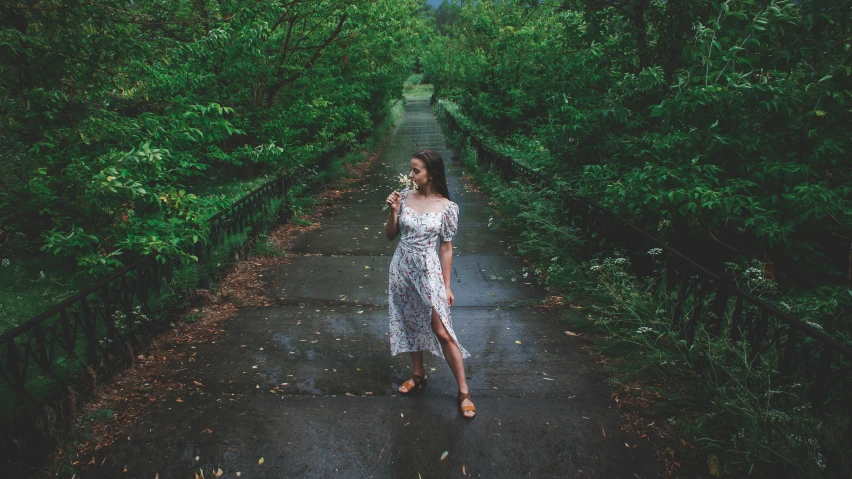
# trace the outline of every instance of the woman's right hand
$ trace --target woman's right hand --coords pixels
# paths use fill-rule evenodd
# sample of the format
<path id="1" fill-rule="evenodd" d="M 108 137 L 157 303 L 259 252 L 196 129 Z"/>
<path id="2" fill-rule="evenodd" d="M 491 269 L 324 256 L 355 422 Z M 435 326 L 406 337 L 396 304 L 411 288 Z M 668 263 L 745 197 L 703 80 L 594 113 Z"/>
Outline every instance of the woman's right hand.
<path id="1" fill-rule="evenodd" d="M 401 193 L 394 191 L 387 197 L 386 202 L 393 210 L 397 214 L 399 214 L 399 210 L 401 203 Z"/>

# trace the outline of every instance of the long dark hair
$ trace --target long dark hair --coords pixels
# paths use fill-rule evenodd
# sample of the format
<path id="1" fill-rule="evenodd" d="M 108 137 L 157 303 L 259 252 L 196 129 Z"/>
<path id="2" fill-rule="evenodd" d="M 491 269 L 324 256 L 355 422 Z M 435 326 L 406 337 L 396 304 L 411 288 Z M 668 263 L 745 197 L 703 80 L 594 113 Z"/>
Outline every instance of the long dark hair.
<path id="1" fill-rule="evenodd" d="M 443 159 L 438 153 L 430 149 L 429 149 L 413 154 L 411 158 L 417 158 L 424 162 L 427 172 L 431 175 L 436 191 L 440 194 L 452 202 L 447 184 Z"/>

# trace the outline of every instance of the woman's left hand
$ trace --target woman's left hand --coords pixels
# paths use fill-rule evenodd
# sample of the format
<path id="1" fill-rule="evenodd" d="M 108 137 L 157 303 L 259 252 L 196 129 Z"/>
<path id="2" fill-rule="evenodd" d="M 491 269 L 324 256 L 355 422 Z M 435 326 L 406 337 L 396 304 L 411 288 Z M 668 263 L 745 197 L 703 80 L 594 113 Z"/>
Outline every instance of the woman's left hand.
<path id="1" fill-rule="evenodd" d="M 450 288 L 451 287 L 446 287 L 446 292 L 449 306 L 453 306 L 454 304 L 454 296 Z"/>

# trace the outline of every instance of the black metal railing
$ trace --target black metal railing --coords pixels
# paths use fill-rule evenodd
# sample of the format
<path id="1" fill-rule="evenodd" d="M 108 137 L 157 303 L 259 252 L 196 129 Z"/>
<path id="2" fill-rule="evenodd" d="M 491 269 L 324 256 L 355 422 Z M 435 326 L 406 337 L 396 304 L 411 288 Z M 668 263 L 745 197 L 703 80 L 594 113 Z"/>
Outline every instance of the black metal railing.
<path id="1" fill-rule="evenodd" d="M 675 325 L 689 344 L 693 341 L 699 328 L 716 337 L 726 337 L 733 341 L 746 341 L 751 360 L 769 360 L 777 370 L 779 383 L 783 385 L 799 383 L 807 386 L 807 397 L 813 410 L 852 413 L 852 347 L 828 335 L 816 326 L 802 321 L 734 285 L 730 278 L 715 273 L 591 199 L 565 191 L 561 196 L 567 220 L 583 234 L 595 234 L 594 249 L 616 248 L 627 251 L 635 265 L 633 269 L 639 276 L 663 273 L 667 293 L 671 299 L 672 316 L 681 323 Z M 466 135 L 476 153 L 477 162 L 482 168 L 498 172 L 504 179 L 511 180 L 522 177 L 539 186 L 553 187 L 553 181 L 506 155 L 500 154 L 479 139 L 467 133 L 441 101 L 437 100 L 437 107 L 450 129 Z M 656 257 L 646 253 L 653 248 L 660 249 Z M 851 429 L 846 434 L 848 440 Z"/>
<path id="2" fill-rule="evenodd" d="M 124 367 L 133 362 L 133 351 L 161 327 L 152 317 L 151 301 L 169 283 L 177 266 L 169 262 L 157 260 L 157 254 L 150 254 L 111 274 L 26 322 L 0 335 L 0 378 L 5 383 L 0 391 L 7 403 L 30 406 L 61 408 L 62 396 L 67 395 L 67 387 L 86 389 L 86 384 L 92 385 L 98 376 Z M 307 173 L 302 169 L 287 176 L 278 176 L 262 185 L 207 220 L 207 237 L 198 239 L 192 249 L 200 264 L 213 255 L 216 248 L 235 236 L 242 234 L 260 219 L 266 219 L 273 200 L 286 197 L 294 178 Z M 344 154 L 349 149 L 345 144 L 321 154 L 309 168 L 320 171 L 328 170 L 331 160 Z M 44 386 L 31 387 L 34 382 L 51 384 L 45 392 Z"/>

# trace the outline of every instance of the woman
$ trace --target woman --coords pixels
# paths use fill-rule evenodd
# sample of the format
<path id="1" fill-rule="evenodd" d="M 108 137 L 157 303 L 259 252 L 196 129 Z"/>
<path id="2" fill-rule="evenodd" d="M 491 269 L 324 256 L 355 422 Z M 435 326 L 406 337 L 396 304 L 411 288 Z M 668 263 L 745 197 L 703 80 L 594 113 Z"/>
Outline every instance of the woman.
<path id="1" fill-rule="evenodd" d="M 386 201 L 392 208 L 385 227 L 387 239 L 392 240 L 403 233 L 391 262 L 389 276 L 390 339 L 392 355 L 409 352 L 413 362 L 413 376 L 400 386 L 399 393 L 406 394 L 425 386 L 426 381 L 422 350 L 427 350 L 446 359 L 458 383 L 460 408 L 463 415 L 468 418 L 474 417 L 476 411 L 470 397 L 464 371 L 463 358 L 471 356 L 458 342 L 452 327 L 449 307 L 455 303 L 451 288 L 452 238 L 458 227 L 458 206 L 450 200 L 442 157 L 434 151 L 428 150 L 412 155 L 408 178 L 414 183 L 416 189 L 390 193 Z M 439 253 L 435 248 L 440 237 Z"/>

